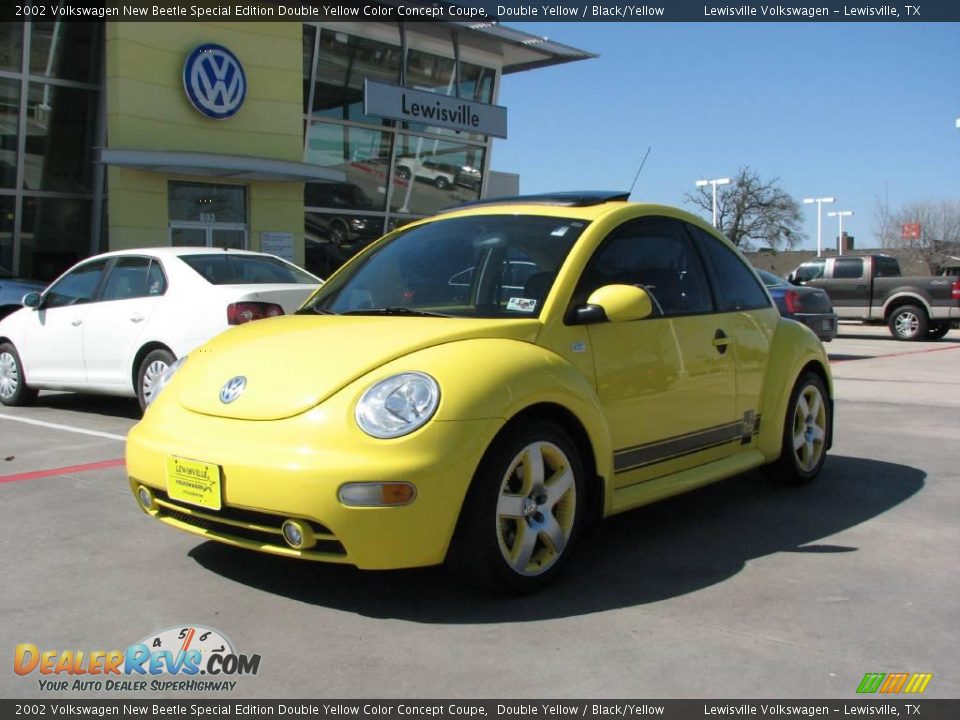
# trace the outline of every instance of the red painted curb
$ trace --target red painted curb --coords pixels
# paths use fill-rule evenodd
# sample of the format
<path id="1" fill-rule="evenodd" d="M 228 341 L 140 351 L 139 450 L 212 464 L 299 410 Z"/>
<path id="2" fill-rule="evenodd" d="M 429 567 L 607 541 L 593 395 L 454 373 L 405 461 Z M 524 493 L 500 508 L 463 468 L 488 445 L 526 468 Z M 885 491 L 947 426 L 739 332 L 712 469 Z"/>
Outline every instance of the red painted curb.
<path id="1" fill-rule="evenodd" d="M 830 364 L 863 360 L 873 360 L 917 354 L 930 353 L 960 349 L 960 345 L 956 345 L 951 347 L 932 348 L 928 349 L 901 352 L 875 356 L 868 356 L 852 358 L 846 358 L 838 360 L 830 360 Z"/>
<path id="2" fill-rule="evenodd" d="M 123 458 L 51 469 L 8 475 L 0 476 L 0 484 L 5 483 L 36 479 L 73 473 L 114 467 L 122 465 L 126 462 Z"/>

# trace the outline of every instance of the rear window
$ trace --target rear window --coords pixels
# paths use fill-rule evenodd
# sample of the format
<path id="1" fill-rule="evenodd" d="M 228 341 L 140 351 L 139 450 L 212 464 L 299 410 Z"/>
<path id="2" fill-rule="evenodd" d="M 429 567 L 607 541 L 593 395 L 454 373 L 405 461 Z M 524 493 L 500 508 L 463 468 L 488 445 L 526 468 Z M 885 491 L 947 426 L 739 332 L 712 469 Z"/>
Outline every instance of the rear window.
<path id="1" fill-rule="evenodd" d="M 292 265 L 273 257 L 232 254 L 200 254 L 179 256 L 183 261 L 206 280 L 214 285 L 267 284 L 319 284 L 317 279 Z"/>

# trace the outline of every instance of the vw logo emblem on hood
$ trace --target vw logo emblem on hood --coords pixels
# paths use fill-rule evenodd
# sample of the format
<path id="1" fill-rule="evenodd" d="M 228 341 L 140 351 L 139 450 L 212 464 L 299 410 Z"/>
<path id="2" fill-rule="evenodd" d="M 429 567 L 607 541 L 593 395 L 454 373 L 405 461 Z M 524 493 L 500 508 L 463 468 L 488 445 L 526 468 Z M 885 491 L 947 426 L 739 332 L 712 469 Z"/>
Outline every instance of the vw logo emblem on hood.
<path id="1" fill-rule="evenodd" d="M 219 396 L 222 403 L 229 404 L 238 398 L 244 391 L 246 387 L 246 378 L 243 376 L 236 376 L 225 383 L 221 388 Z"/>
<path id="2" fill-rule="evenodd" d="M 218 44 L 206 43 L 195 48 L 186 59 L 183 69 L 183 82 L 185 91 L 191 103 L 199 112 L 212 119 L 222 119 L 230 117 L 237 112 L 244 101 L 247 87 L 244 70 L 236 56 L 228 49 Z"/>

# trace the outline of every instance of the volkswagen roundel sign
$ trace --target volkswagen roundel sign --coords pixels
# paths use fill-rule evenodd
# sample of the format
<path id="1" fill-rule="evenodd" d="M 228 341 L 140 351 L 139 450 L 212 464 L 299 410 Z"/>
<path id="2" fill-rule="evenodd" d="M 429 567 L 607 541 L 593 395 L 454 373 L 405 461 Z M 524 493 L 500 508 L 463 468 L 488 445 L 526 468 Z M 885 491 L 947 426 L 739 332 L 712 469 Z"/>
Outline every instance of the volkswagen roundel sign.
<path id="1" fill-rule="evenodd" d="M 213 119 L 225 119 L 235 114 L 244 102 L 247 87 L 245 73 L 237 57 L 228 49 L 218 44 L 208 43 L 199 46 L 192 51 L 185 61 L 183 69 L 183 83 L 186 94 L 193 106 L 202 114 Z"/>

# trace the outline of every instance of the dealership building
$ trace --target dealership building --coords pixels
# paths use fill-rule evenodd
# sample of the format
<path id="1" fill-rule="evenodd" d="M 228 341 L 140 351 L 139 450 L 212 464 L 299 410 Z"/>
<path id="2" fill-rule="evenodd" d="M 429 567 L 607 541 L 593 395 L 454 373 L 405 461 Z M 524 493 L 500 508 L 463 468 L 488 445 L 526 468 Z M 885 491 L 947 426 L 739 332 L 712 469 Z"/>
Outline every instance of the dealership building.
<path id="1" fill-rule="evenodd" d="M 589 53 L 497 24 L 460 22 L 405 23 L 399 22 L 54 22 L 0 23 L 0 270 L 48 281 L 80 259 L 102 251 L 165 245 L 214 246 L 270 251 L 323 273 L 332 248 L 340 259 L 388 229 L 443 208 L 502 191 L 490 166 L 492 138 L 506 136 L 508 109 L 496 104 L 503 75 L 593 57 Z"/>

